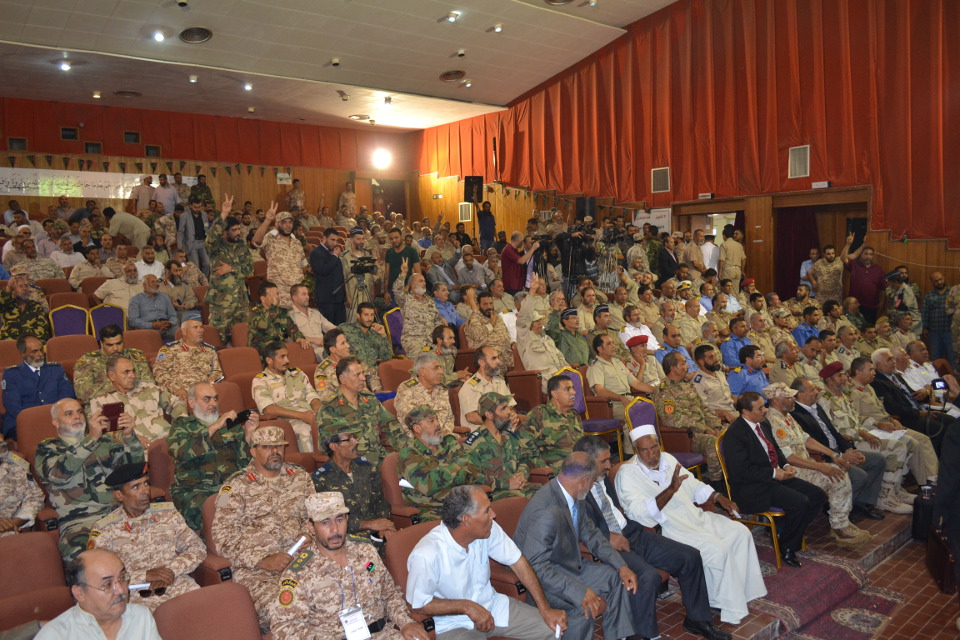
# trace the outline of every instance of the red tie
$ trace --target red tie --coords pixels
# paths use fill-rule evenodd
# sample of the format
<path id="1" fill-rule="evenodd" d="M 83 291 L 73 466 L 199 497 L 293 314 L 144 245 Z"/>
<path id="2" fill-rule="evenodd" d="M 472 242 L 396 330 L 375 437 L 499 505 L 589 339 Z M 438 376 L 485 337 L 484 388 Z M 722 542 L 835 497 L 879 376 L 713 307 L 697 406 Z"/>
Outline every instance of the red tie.
<path id="1" fill-rule="evenodd" d="M 766 447 L 767 449 L 768 457 L 772 468 L 775 469 L 778 467 L 778 459 L 775 451 L 770 441 L 766 439 L 761 429 L 759 423 L 755 428 L 757 434 Z"/>

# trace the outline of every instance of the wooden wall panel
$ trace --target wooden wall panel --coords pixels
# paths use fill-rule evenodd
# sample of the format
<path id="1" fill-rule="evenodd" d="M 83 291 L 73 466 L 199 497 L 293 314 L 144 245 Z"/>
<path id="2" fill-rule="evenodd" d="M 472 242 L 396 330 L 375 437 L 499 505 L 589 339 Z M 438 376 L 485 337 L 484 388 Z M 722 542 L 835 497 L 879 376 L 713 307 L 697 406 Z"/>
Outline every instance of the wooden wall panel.
<path id="1" fill-rule="evenodd" d="M 745 250 L 747 257 L 745 268 L 746 275 L 755 279 L 757 287 L 760 291 L 770 291 L 774 286 L 774 261 L 773 252 L 775 228 L 772 210 L 772 198 L 768 196 L 747 198 L 744 213 L 745 237 Z M 717 243 L 721 242 L 722 238 L 717 238 Z"/>

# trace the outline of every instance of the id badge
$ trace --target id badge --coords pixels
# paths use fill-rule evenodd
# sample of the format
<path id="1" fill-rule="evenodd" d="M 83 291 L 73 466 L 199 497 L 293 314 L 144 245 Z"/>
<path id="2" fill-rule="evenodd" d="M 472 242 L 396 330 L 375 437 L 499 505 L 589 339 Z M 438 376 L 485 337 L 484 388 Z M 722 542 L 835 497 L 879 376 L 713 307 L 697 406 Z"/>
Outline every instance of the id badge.
<path id="1" fill-rule="evenodd" d="M 345 635 L 346 640 L 365 640 L 371 637 L 362 609 L 358 604 L 344 609 L 339 612 L 339 616 Z"/>

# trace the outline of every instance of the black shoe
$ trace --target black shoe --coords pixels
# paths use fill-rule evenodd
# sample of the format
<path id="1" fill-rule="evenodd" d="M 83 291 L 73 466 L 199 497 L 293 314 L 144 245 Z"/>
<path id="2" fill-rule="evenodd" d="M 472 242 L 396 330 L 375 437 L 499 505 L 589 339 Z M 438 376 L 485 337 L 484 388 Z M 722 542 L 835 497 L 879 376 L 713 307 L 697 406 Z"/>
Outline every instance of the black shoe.
<path id="1" fill-rule="evenodd" d="M 883 513 L 873 505 L 854 505 L 853 511 L 857 512 L 868 518 L 875 520 L 883 520 L 885 517 Z"/>
<path id="2" fill-rule="evenodd" d="M 709 640 L 730 640 L 732 636 L 718 627 L 707 621 L 694 621 L 687 617 L 683 621 L 683 629 L 690 633 L 703 636 Z"/>
<path id="3" fill-rule="evenodd" d="M 802 568 L 802 564 L 795 550 L 788 549 L 782 550 L 782 561 L 788 565 L 798 569 Z"/>

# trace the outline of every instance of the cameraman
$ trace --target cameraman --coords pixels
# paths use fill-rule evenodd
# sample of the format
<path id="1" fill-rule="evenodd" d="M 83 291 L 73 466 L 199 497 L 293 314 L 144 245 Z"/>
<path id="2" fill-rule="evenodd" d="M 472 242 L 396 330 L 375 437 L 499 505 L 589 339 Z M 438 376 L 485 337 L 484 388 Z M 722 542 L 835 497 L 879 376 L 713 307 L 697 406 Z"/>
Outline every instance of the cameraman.
<path id="1" fill-rule="evenodd" d="M 504 285 L 507 292 L 513 294 L 525 289 L 527 270 L 526 266 L 540 246 L 539 242 L 533 242 L 527 246 L 522 256 L 519 251 L 524 242 L 524 235 L 515 230 L 510 238 L 510 242 L 504 247 L 501 258 Z"/>
<path id="2" fill-rule="evenodd" d="M 351 307 L 354 303 L 358 286 L 358 280 L 362 280 L 366 284 L 367 301 L 373 300 L 373 289 L 375 282 L 374 275 L 377 267 L 368 261 L 373 260 L 374 256 L 365 246 L 367 239 L 363 229 L 359 227 L 355 227 L 350 230 L 348 244 L 349 248 L 340 258 L 343 268 L 343 273 L 346 280 L 346 289 L 347 295 L 346 306 Z M 355 274 L 352 269 L 358 258 L 368 258 L 360 264 L 364 266 L 373 267 L 373 271 L 369 271 L 363 274 Z"/>
<path id="3" fill-rule="evenodd" d="M 586 245 L 593 242 L 593 229 L 583 224 L 578 224 L 568 228 L 566 232 L 558 234 L 554 240 L 561 253 L 561 266 L 564 278 L 564 290 L 568 298 L 573 298 L 573 283 L 577 282 L 578 277 L 585 274 L 585 263 L 583 255 L 583 250 Z"/>

